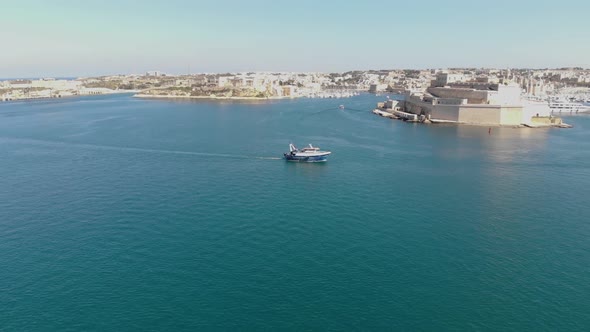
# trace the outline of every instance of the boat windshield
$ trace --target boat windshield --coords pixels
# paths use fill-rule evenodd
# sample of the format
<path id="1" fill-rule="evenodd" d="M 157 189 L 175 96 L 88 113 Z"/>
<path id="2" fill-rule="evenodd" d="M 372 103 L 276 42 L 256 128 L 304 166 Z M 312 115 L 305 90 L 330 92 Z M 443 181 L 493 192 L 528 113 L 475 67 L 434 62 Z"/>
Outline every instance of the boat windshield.
<path id="1" fill-rule="evenodd" d="M 302 149 L 300 150 L 303 151 L 318 151 L 321 149 L 318 147 L 313 147 L 310 143 L 309 146 Z"/>

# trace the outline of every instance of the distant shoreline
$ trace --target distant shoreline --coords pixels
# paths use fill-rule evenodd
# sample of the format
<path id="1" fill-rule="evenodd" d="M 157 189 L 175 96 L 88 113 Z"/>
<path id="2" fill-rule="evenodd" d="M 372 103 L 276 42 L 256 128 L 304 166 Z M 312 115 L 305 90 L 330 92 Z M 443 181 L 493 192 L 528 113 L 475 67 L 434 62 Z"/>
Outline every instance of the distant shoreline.
<path id="1" fill-rule="evenodd" d="M 233 97 L 217 96 L 186 96 L 164 95 L 156 95 L 140 94 L 136 94 L 132 97 L 141 98 L 146 98 L 169 99 L 198 99 L 221 100 L 272 100 L 289 99 L 293 99 L 296 97 L 239 97 L 231 96 Z"/>
<path id="2" fill-rule="evenodd" d="M 110 92 L 99 93 L 93 94 L 70 94 L 55 96 L 42 96 L 28 97 L 24 97 L 5 99 L 0 99 L 0 103 L 17 102 L 27 102 L 39 100 L 54 100 L 65 99 L 80 98 L 91 97 L 112 95 L 123 94 L 128 94 L 137 93 L 137 90 L 114 90 Z"/>

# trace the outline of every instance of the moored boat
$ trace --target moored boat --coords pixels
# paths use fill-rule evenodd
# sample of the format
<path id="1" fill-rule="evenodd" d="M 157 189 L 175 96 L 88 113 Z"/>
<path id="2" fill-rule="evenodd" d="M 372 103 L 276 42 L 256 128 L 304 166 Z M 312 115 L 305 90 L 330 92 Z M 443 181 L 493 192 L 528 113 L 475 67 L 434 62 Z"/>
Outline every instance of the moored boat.
<path id="1" fill-rule="evenodd" d="M 590 113 L 590 106 L 579 102 L 574 102 L 569 100 L 559 99 L 549 99 L 549 106 L 552 113 Z"/>
<path id="2" fill-rule="evenodd" d="M 296 148 L 293 144 L 289 144 L 290 151 L 284 154 L 284 156 L 287 161 L 308 162 L 322 162 L 327 161 L 327 157 L 332 153 L 329 151 L 321 151 L 319 147 L 315 147 L 309 144 L 309 146 L 301 149 Z"/>

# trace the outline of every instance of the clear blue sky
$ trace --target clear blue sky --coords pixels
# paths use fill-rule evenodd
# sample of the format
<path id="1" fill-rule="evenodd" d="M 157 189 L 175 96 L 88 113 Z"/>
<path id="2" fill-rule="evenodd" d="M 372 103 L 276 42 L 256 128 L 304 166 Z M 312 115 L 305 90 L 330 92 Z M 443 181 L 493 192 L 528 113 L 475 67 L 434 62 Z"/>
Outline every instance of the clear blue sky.
<path id="1" fill-rule="evenodd" d="M 61 0 L 0 0 L 0 77 L 57 76 L 78 76 L 123 73 L 141 73 L 150 69 L 174 73 L 197 72 L 255 71 L 342 71 L 358 69 L 452 67 L 457 66 L 492 67 L 533 67 L 590 66 L 590 0 L 533 1 L 505 0 L 483 1 L 474 0 L 360 1 L 347 0 L 247 1 L 216 0 L 200 1 L 168 0 L 69 1 Z"/>

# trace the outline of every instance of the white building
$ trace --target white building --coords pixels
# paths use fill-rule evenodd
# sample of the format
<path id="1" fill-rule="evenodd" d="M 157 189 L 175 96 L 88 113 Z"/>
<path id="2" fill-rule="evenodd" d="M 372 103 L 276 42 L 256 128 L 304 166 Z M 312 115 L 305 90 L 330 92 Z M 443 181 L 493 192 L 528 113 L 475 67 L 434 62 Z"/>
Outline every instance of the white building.
<path id="1" fill-rule="evenodd" d="M 56 90 L 78 90 L 81 86 L 81 82 L 73 80 L 66 80 L 44 79 L 36 80 L 31 81 L 31 87 L 36 88 L 44 88 Z"/>
<path id="2" fill-rule="evenodd" d="M 438 87 L 443 87 L 449 84 L 449 83 L 460 82 L 465 80 L 465 76 L 462 74 L 451 74 L 443 72 L 442 73 L 438 73 L 434 82 L 433 81 L 433 86 Z"/>
<path id="3" fill-rule="evenodd" d="M 160 71 L 149 71 L 144 75 L 149 76 L 157 77 L 166 76 L 166 74 Z"/>

